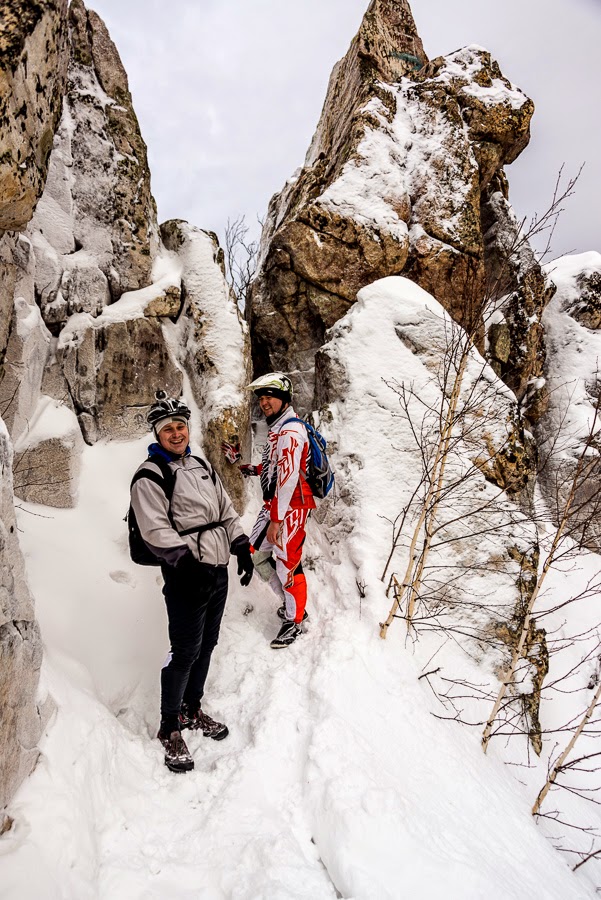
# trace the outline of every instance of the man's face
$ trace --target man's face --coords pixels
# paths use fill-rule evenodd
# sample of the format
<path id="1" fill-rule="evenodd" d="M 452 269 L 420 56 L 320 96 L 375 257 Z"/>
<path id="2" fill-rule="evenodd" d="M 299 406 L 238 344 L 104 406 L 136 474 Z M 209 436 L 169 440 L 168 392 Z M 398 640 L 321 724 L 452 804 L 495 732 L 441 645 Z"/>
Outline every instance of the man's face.
<path id="1" fill-rule="evenodd" d="M 277 415 L 282 409 L 284 404 L 282 400 L 278 398 L 266 395 L 261 395 L 258 399 L 259 405 L 263 414 L 267 417 Z"/>
<path id="2" fill-rule="evenodd" d="M 163 427 L 159 432 L 158 437 L 159 444 L 166 450 L 177 455 L 183 455 L 189 442 L 189 433 L 188 426 L 182 422 L 171 422 Z"/>

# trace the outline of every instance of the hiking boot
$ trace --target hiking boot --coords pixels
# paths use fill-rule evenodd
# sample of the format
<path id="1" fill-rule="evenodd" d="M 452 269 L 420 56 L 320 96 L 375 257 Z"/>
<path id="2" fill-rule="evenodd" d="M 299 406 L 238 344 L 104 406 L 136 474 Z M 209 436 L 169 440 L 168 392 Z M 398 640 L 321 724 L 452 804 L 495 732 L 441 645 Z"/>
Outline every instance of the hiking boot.
<path id="1" fill-rule="evenodd" d="M 298 636 L 303 633 L 302 625 L 291 621 L 284 621 L 277 636 L 270 643 L 271 648 L 276 649 L 286 648 L 294 642 Z"/>
<path id="2" fill-rule="evenodd" d="M 167 735 L 159 731 L 157 736 L 165 750 L 165 754 L 164 763 L 170 770 L 177 773 L 186 772 L 194 768 L 194 760 L 190 754 L 186 744 L 181 735 L 180 731 L 174 731 Z"/>
<path id="3" fill-rule="evenodd" d="M 201 730 L 204 736 L 212 738 L 214 740 L 223 740 L 229 733 L 229 728 L 224 724 L 216 721 L 202 711 L 200 705 L 195 713 L 191 707 L 183 702 L 179 718 L 181 729 L 188 728 L 192 730 Z"/>
<path id="4" fill-rule="evenodd" d="M 283 605 L 277 609 L 277 614 L 279 618 L 285 621 L 287 620 L 286 609 L 285 605 Z M 302 621 L 304 622 L 308 617 L 306 609 L 304 612 Z"/>

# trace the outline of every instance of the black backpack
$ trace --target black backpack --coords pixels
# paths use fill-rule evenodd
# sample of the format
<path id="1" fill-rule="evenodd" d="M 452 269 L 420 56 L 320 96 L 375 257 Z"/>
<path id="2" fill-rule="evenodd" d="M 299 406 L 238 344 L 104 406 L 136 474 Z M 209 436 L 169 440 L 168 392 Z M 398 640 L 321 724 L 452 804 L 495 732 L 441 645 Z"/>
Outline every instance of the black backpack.
<path id="1" fill-rule="evenodd" d="M 131 502 L 125 518 L 128 528 L 128 537 L 130 556 L 134 563 L 145 566 L 160 566 L 163 561 L 153 554 L 142 537 Z M 141 469 L 136 472 L 132 480 L 130 488 L 141 478 L 147 478 L 159 485 L 163 490 L 169 502 L 168 514 L 171 524 L 175 528 L 171 512 L 171 501 L 175 484 L 175 476 L 168 463 L 162 456 L 154 455 L 147 458 L 161 469 L 161 475 L 149 469 Z M 216 483 L 215 473 L 204 460 L 196 456 L 191 457 L 208 471 L 214 484 Z M 180 535 L 206 530 L 216 527 L 221 523 L 212 523 L 179 533 Z"/>

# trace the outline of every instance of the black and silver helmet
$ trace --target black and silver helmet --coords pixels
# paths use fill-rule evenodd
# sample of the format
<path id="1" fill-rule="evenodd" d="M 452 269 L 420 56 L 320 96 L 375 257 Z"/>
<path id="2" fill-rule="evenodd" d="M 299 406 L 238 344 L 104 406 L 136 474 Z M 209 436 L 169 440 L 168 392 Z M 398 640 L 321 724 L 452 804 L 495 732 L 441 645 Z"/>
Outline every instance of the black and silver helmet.
<path id="1" fill-rule="evenodd" d="M 181 417 L 187 421 L 190 419 L 191 413 L 183 398 L 178 399 L 170 397 L 162 389 L 155 392 L 155 400 L 148 411 L 147 418 L 147 422 L 150 429 L 155 429 L 157 423 L 166 418 L 175 417 Z"/>

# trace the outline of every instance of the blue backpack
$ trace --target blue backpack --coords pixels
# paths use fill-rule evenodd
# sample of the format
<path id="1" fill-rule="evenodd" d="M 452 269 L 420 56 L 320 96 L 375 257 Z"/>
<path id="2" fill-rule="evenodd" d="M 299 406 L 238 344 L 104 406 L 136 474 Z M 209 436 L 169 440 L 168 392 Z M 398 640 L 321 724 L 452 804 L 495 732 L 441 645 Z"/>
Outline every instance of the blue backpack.
<path id="1" fill-rule="evenodd" d="M 327 442 L 323 436 L 308 422 L 299 418 L 290 418 L 287 422 L 298 421 L 306 427 L 309 444 L 309 451 L 307 459 L 307 468 L 306 479 L 314 496 L 319 499 L 325 498 L 331 490 L 334 484 L 334 475 L 326 452 Z"/>

